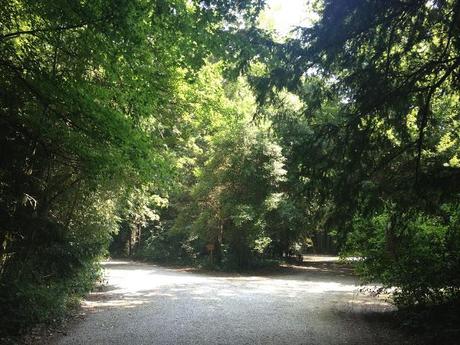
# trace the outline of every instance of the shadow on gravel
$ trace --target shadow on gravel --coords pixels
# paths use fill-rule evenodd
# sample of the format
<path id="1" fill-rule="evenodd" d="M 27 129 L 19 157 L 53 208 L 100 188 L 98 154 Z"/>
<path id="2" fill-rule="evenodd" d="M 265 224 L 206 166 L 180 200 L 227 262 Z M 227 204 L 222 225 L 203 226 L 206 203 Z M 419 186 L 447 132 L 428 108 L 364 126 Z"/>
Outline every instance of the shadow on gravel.
<path id="1" fill-rule="evenodd" d="M 287 264 L 273 270 L 251 273 L 231 273 L 206 271 L 194 269 L 172 268 L 165 268 L 160 266 L 128 261 L 111 261 L 103 263 L 104 267 L 119 279 L 118 283 L 104 286 L 88 296 L 83 307 L 92 310 L 103 310 L 117 308 L 132 308 L 137 306 L 151 303 L 157 299 L 201 301 L 214 301 L 223 302 L 230 299 L 243 300 L 249 296 L 257 296 L 272 300 L 282 299 L 288 303 L 295 303 L 300 298 L 307 296 L 311 298 L 324 298 L 320 295 L 328 294 L 328 298 L 333 300 L 336 294 L 346 301 L 347 306 L 361 311 L 377 307 L 385 310 L 391 308 L 382 301 L 371 298 L 357 299 L 357 280 L 353 273 L 351 266 L 333 262 L 317 260 L 303 263 Z"/>
<path id="2" fill-rule="evenodd" d="M 226 344 L 342 344 L 364 345 L 383 344 L 415 344 L 402 341 L 398 331 L 390 324 L 392 307 L 379 299 L 361 294 L 350 266 L 329 261 L 312 260 L 304 263 L 289 263 L 277 269 L 254 273 L 232 273 L 201 271 L 187 268 L 165 268 L 161 266 L 127 261 L 111 261 L 103 263 L 107 273 L 108 284 L 88 296 L 82 306 L 87 319 L 75 327 L 76 331 L 57 344 L 87 344 L 80 334 L 88 334 L 93 344 L 126 344 L 123 334 L 130 334 L 129 338 L 132 344 L 146 344 L 143 337 L 154 337 L 159 344 L 221 343 Z"/>

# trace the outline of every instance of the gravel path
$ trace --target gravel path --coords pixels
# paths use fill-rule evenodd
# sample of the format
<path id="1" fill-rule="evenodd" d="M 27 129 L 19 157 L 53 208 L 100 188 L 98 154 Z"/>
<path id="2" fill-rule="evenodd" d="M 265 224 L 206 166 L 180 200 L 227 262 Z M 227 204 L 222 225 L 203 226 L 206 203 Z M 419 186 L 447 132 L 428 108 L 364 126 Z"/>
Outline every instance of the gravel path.
<path id="1" fill-rule="evenodd" d="M 213 274 L 165 268 L 154 265 L 121 261 L 112 261 L 105 263 L 108 284 L 104 291 L 91 294 L 83 305 L 85 316 L 70 326 L 66 335 L 60 335 L 49 341 L 51 345 L 98 344 L 260 344 L 409 344 L 393 329 L 388 326 L 381 316 L 392 307 L 377 299 L 359 293 L 356 280 L 346 268 L 337 265 L 329 258 L 316 258 L 300 267 L 266 275 Z"/>

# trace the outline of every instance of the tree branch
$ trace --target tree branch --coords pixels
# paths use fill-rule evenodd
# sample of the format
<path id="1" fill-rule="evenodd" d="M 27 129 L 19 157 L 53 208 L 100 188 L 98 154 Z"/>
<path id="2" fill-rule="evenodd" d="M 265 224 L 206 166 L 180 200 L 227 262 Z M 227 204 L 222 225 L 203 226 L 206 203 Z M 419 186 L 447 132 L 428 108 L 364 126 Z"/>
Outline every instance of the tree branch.
<path id="1" fill-rule="evenodd" d="M 421 119 L 419 130 L 419 137 L 417 143 L 417 153 L 415 175 L 415 186 L 418 186 L 420 165 L 422 151 L 424 138 L 425 134 L 425 129 L 427 125 L 430 111 L 431 104 L 431 100 L 433 96 L 436 91 L 446 80 L 452 73 L 460 64 L 460 59 L 454 63 L 436 83 L 431 86 L 429 91 L 419 112 Z"/>
<path id="2" fill-rule="evenodd" d="M 71 30 L 85 27 L 90 23 L 84 23 L 82 24 L 72 25 L 63 27 L 45 28 L 36 29 L 32 30 L 20 31 L 9 33 L 2 35 L 0 35 L 0 40 L 12 39 L 13 38 L 23 35 L 34 35 L 38 33 L 51 32 L 55 32 Z"/>

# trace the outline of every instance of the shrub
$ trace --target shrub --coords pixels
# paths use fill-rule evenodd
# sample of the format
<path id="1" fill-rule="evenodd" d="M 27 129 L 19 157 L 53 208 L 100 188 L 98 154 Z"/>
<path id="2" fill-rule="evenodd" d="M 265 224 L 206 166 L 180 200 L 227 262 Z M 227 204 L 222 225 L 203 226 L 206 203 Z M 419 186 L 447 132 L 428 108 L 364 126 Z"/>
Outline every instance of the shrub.
<path id="1" fill-rule="evenodd" d="M 366 281 L 379 281 L 386 287 L 396 287 L 394 298 L 397 305 L 404 306 L 439 304 L 458 299 L 460 295 L 460 228 L 458 206 L 444 205 L 440 215 L 429 215 L 419 211 L 412 211 L 404 213 L 397 213 L 390 207 L 370 217 L 355 216 L 353 223 L 353 231 L 348 238 L 348 254 L 363 258 L 358 264 L 358 270 Z"/>

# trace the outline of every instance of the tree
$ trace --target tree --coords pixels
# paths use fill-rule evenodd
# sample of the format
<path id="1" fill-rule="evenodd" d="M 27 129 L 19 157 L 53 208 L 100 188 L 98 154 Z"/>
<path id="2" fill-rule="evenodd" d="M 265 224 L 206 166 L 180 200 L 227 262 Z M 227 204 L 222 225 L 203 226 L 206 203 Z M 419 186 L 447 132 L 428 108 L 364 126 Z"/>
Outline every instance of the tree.
<path id="1" fill-rule="evenodd" d="M 304 115 L 311 133 L 303 146 L 309 154 L 302 164 L 302 176 L 313 181 L 310 186 L 330 211 L 325 225 L 331 230 L 337 230 L 343 246 L 351 230 L 365 237 L 367 241 L 350 242 L 354 253 L 364 257 L 363 270 L 373 277 L 383 279 L 388 286 L 397 285 L 402 289 L 400 303 L 428 302 L 458 296 L 458 283 L 451 274 L 458 269 L 458 248 L 451 235 L 454 228 L 459 191 L 458 141 L 459 77 L 460 70 L 459 49 L 459 1 L 411 1 L 393 2 L 369 1 L 329 1 L 316 3 L 320 19 L 309 28 L 299 29 L 297 37 L 282 44 L 265 44 L 269 53 L 258 58 L 266 65 L 269 74 L 255 75 L 251 79 L 261 101 L 276 100 L 279 90 L 285 89 L 298 95 L 305 103 Z M 424 233 L 432 242 L 441 235 L 443 242 L 443 260 L 418 260 L 422 251 L 430 251 L 428 241 L 419 242 L 413 233 Z M 361 222 L 376 218 L 388 222 L 373 233 L 366 232 Z M 444 284 L 440 287 L 431 280 L 425 281 L 416 272 L 423 267 Z M 390 263 L 408 274 L 402 279 L 383 262 Z M 376 241 L 379 252 L 390 260 L 384 262 L 381 255 L 376 256 L 372 241 Z M 412 245 L 420 250 L 404 252 L 402 243 Z M 409 296 L 421 286 L 423 291 L 415 299 Z M 430 224 L 437 224 L 438 231 L 424 231 Z M 446 296 L 445 290 L 453 292 Z"/>
<path id="2" fill-rule="evenodd" d="M 228 266 L 244 268 L 248 267 L 254 255 L 258 252 L 262 254 L 271 241 L 267 226 L 267 215 L 278 208 L 283 199 L 283 194 L 279 188 L 286 172 L 283 167 L 283 159 L 280 146 L 275 143 L 265 134 L 251 127 L 244 129 L 247 124 L 243 123 L 236 128 L 221 133 L 216 138 L 213 144 L 213 153 L 199 173 L 197 183 L 193 190 L 191 206 L 193 210 L 187 212 L 193 216 L 192 231 L 206 242 L 214 244 L 217 261 L 223 260 Z"/>
<path id="3" fill-rule="evenodd" d="M 184 104 L 180 98 L 180 87 L 187 82 L 192 82 L 195 73 L 210 54 L 223 48 L 222 44 L 238 29 L 234 21 L 251 22 L 261 1 L 201 1 L 107 0 L 83 2 L 60 1 L 16 1 L 1 6 L 0 63 L 0 134 L 1 160 L 0 167 L 0 301 L 4 307 L 2 331 L 9 332 L 34 322 L 51 319 L 63 311 L 69 296 L 87 289 L 94 279 L 77 279 L 89 273 L 89 269 L 106 247 L 109 233 L 117 230 L 117 224 L 125 199 L 147 186 L 157 193 L 166 191 L 174 166 L 172 149 L 178 137 L 174 131 L 176 121 L 184 115 Z"/>

